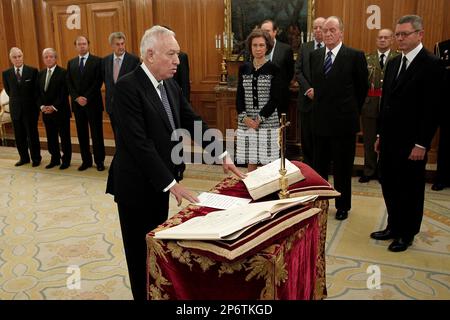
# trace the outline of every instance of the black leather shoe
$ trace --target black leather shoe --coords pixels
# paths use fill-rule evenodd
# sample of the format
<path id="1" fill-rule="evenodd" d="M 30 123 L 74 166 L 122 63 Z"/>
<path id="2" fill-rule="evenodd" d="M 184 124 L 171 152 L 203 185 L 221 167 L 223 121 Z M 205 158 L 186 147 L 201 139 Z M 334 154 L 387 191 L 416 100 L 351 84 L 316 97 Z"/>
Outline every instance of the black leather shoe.
<path id="1" fill-rule="evenodd" d="M 379 240 L 387 240 L 394 239 L 394 236 L 391 230 L 389 229 L 384 229 L 386 230 L 377 231 L 370 234 L 370 236 L 372 239 Z"/>
<path id="2" fill-rule="evenodd" d="M 35 167 L 39 166 L 41 162 L 39 161 L 33 161 L 32 163 L 32 167 Z"/>
<path id="3" fill-rule="evenodd" d="M 434 183 L 431 188 L 431 189 L 435 191 L 439 191 L 443 190 L 446 186 L 445 184 L 439 183 Z"/>
<path id="4" fill-rule="evenodd" d="M 360 182 L 358 183 L 365 183 L 369 182 L 372 178 L 373 177 L 363 175 L 363 176 L 360 177 L 358 181 Z"/>
<path id="5" fill-rule="evenodd" d="M 46 166 L 45 167 L 46 169 L 50 169 L 54 167 L 59 165 L 61 163 L 57 162 L 51 162 Z"/>
<path id="6" fill-rule="evenodd" d="M 389 245 L 388 250 L 394 252 L 401 252 L 407 250 L 408 247 L 412 245 L 413 239 L 399 238 L 397 238 Z"/>
<path id="7" fill-rule="evenodd" d="M 343 220 L 347 219 L 348 215 L 348 211 L 346 210 L 344 210 L 338 209 L 335 216 L 336 220 Z"/>
<path id="8" fill-rule="evenodd" d="M 78 167 L 78 171 L 83 171 L 93 166 L 91 165 L 93 164 L 88 164 L 82 163 L 81 166 Z"/>
<path id="9" fill-rule="evenodd" d="M 67 169 L 70 165 L 71 164 L 63 163 L 62 163 L 60 167 L 58 168 L 62 170 Z"/>
<path id="10" fill-rule="evenodd" d="M 97 171 L 104 171 L 105 169 L 105 167 L 103 163 L 100 163 L 96 165 L 97 169 Z"/>
<path id="11" fill-rule="evenodd" d="M 16 165 L 14 166 L 22 166 L 22 165 L 30 163 L 30 160 L 24 161 L 26 160 L 20 160 L 14 164 Z"/>

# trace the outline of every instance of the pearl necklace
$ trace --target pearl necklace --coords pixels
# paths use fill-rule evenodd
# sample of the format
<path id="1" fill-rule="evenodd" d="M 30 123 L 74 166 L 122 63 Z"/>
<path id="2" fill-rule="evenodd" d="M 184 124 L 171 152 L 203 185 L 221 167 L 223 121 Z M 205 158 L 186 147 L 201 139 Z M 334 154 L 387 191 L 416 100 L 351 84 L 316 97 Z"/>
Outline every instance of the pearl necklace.
<path id="1" fill-rule="evenodd" d="M 265 58 L 262 63 L 256 64 L 254 60 L 253 62 L 254 68 L 257 70 L 266 63 L 266 62 Z"/>

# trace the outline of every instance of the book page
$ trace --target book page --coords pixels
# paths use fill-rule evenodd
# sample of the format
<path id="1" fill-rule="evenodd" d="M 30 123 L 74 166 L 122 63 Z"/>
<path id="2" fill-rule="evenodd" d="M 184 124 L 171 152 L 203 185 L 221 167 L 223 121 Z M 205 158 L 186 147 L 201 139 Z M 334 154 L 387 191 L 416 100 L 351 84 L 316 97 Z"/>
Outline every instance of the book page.
<path id="1" fill-rule="evenodd" d="M 247 204 L 236 208 L 212 212 L 204 216 L 193 218 L 177 226 L 167 229 L 159 231 L 155 233 L 155 238 L 160 239 L 178 239 L 219 240 L 233 233 L 258 222 L 270 218 L 276 212 L 306 201 L 311 196 L 303 197 Z"/>
<path id="2" fill-rule="evenodd" d="M 248 199 L 230 196 L 223 195 L 215 193 L 203 192 L 197 198 L 201 201 L 194 205 L 219 209 L 229 209 L 242 206 L 248 204 L 252 199 Z"/>
<path id="3" fill-rule="evenodd" d="M 281 177 L 279 171 L 280 169 L 281 159 L 278 159 L 253 171 L 248 173 L 246 178 L 243 179 L 243 181 L 249 191 L 270 182 L 275 181 Z M 285 167 L 287 171 L 286 175 L 294 174 L 296 171 L 300 171 L 300 169 L 289 161 L 290 160 L 285 159 Z"/>

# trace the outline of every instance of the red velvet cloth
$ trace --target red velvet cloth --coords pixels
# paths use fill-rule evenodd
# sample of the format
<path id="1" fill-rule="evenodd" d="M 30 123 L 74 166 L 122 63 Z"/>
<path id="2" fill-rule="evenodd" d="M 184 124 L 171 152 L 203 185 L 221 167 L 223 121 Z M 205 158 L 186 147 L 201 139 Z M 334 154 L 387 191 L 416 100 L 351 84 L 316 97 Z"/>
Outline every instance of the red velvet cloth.
<path id="1" fill-rule="evenodd" d="M 150 289 L 150 299 L 191 300 L 273 300 L 277 299 L 286 300 L 307 300 L 314 299 L 316 279 L 316 261 L 319 238 L 318 216 L 316 215 L 303 221 L 297 230 L 289 235 L 276 241 L 259 252 L 246 258 L 230 263 L 210 259 L 203 255 L 196 254 L 191 250 L 180 248 L 174 241 L 162 241 L 153 239 L 148 243 L 160 242 L 165 253 L 163 257 L 159 257 L 149 248 L 149 254 L 152 259 L 156 258 L 156 263 L 150 263 L 149 267 L 157 270 L 157 275 L 150 273 L 149 281 Z M 157 282 L 164 278 L 171 282 L 158 288 Z"/>
<path id="2" fill-rule="evenodd" d="M 162 225 L 147 235 L 148 259 L 148 286 L 150 299 L 175 299 L 196 300 L 215 299 L 219 300 L 290 299 L 320 299 L 326 296 L 325 275 L 325 258 L 324 254 L 328 200 L 315 201 L 314 206 L 322 209 L 321 213 L 306 219 L 273 239 L 257 252 L 236 261 L 223 261 L 200 252 L 181 247 L 176 241 L 166 241 L 153 239 L 154 232 L 161 228 L 177 225 L 196 216 L 207 214 L 215 209 L 193 206 L 189 206 L 168 220 Z M 313 190 L 323 190 L 334 192 L 333 188 L 312 169 L 303 163 L 293 161 L 301 170 L 306 179 L 293 185 L 289 188 L 307 192 Z M 226 178 L 214 188 L 213 192 L 251 199 L 243 182 L 231 178 Z M 277 199 L 277 192 L 257 201 Z"/>

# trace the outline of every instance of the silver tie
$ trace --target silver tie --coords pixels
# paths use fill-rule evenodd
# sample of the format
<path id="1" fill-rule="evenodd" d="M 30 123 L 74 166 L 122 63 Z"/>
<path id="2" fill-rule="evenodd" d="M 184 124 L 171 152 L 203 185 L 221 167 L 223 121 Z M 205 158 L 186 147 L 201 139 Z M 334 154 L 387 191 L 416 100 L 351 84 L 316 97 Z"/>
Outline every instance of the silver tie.
<path id="1" fill-rule="evenodd" d="M 46 81 L 45 79 L 44 91 L 46 92 L 48 88 L 49 83 L 52 73 L 51 69 L 48 69 L 47 74 Z"/>
<path id="2" fill-rule="evenodd" d="M 170 123 L 173 131 L 174 129 L 175 131 L 175 125 L 173 116 L 172 112 L 164 86 L 161 82 L 158 86 L 159 91 L 160 89 L 161 96 L 161 100 L 168 117 Z"/>

